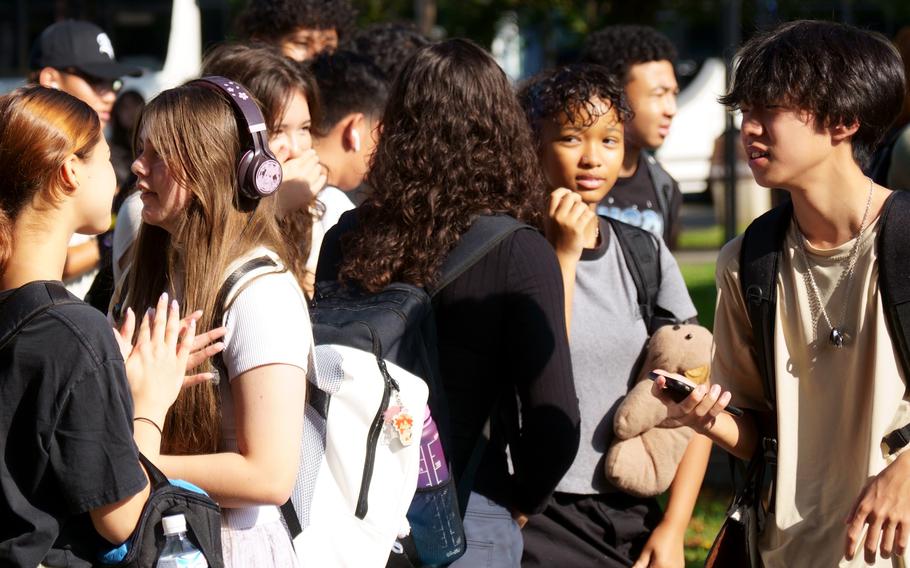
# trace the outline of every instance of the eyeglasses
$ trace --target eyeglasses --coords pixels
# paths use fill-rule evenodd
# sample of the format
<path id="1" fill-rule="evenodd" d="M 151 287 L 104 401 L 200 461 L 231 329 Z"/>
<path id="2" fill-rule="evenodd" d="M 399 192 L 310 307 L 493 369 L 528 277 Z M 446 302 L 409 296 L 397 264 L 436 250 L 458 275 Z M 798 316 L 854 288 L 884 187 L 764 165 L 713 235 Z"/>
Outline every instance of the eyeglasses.
<path id="1" fill-rule="evenodd" d="M 105 79 L 89 75 L 74 68 L 67 68 L 59 71 L 78 77 L 87 83 L 96 93 L 101 94 L 109 91 L 115 93 L 119 92 L 123 85 L 122 81 L 118 79 L 115 80 Z"/>

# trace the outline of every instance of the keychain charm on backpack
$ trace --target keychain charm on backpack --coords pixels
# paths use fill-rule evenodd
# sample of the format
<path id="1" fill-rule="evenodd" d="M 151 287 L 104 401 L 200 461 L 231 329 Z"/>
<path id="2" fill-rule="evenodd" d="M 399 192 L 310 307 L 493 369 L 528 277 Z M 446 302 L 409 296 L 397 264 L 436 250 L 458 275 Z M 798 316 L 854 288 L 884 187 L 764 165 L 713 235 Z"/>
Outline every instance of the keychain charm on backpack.
<path id="1" fill-rule="evenodd" d="M 403 407 L 400 400 L 396 394 L 396 405 L 391 406 L 384 412 L 384 422 L 388 431 L 387 439 L 390 441 L 397 438 L 403 446 L 410 446 L 413 442 L 413 428 L 414 420 L 412 415 L 407 408 Z"/>

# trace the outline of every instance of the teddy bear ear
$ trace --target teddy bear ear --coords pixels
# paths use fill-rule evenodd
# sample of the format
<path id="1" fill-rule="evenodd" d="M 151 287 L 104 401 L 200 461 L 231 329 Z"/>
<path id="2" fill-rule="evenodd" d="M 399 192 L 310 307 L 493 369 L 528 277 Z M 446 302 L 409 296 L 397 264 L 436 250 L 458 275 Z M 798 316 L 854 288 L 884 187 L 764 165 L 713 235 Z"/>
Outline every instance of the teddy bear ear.
<path id="1" fill-rule="evenodd" d="M 700 384 L 706 381 L 708 377 L 709 373 L 709 365 L 703 365 L 698 367 L 685 371 L 684 376 L 691 380 L 696 384 Z"/>

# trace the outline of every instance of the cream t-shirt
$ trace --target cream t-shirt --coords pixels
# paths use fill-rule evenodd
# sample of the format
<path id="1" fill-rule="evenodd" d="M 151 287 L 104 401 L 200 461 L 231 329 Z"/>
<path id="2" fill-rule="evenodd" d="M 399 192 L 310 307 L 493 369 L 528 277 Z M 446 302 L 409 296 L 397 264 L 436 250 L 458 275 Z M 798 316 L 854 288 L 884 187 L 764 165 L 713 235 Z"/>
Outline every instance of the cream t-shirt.
<path id="1" fill-rule="evenodd" d="M 910 421 L 910 405 L 906 398 L 906 385 L 887 329 L 878 286 L 878 267 L 875 244 L 879 226 L 873 225 L 863 235 L 851 284 L 836 285 L 854 240 L 831 250 L 807 250 L 822 301 L 834 325 L 845 329 L 851 338 L 845 348 L 837 349 L 828 342 L 829 328 L 823 316 L 811 304 L 805 264 L 799 251 L 795 224 L 787 232 L 777 283 L 777 310 L 774 341 L 778 422 L 778 456 L 775 509 L 759 542 L 765 568 L 866 566 L 861 549 L 851 563 L 843 558 L 846 535 L 845 519 L 867 480 L 881 471 L 890 461 L 881 450 L 882 437 Z M 752 332 L 738 279 L 741 237 L 727 244 L 719 255 L 717 267 L 718 302 L 714 330 L 715 343 L 713 379 L 733 392 L 732 404 L 758 410 L 767 409 L 756 361 Z M 876 567 L 905 566 L 905 559 L 877 560 Z"/>

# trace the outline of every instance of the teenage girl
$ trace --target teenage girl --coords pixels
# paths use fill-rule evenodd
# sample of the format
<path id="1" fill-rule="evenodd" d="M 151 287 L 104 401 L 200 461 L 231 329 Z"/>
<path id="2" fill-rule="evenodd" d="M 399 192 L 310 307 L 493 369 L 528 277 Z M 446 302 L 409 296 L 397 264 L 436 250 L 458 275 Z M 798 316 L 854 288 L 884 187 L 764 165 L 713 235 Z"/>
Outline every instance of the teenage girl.
<path id="1" fill-rule="evenodd" d="M 437 327 L 440 372 L 451 414 L 453 445 L 445 449 L 454 463 L 456 479 L 462 475 L 491 412 L 491 439 L 477 469 L 464 520 L 468 549 L 457 566 L 518 566 L 522 552 L 521 525 L 528 514 L 538 512 L 574 458 L 578 445 L 578 405 L 573 384 L 564 318 L 562 282 L 554 252 L 539 231 L 515 231 L 437 295 L 434 304 Z M 451 40 L 422 48 L 409 59 L 393 84 L 382 120 L 383 128 L 367 180 L 374 192 L 357 212 L 359 225 L 338 241 L 345 219 L 325 237 L 318 266 L 317 282 L 335 278 L 373 292 L 395 281 L 423 286 L 435 283 L 446 256 L 479 215 L 504 214 L 539 228 L 545 188 L 523 114 L 505 74 L 487 52 L 466 40 Z M 520 399 L 520 422 L 515 400 Z"/>
<path id="2" fill-rule="evenodd" d="M 137 449 L 153 462 L 159 462 L 160 425 L 180 388 L 194 338 L 195 320 L 180 321 L 177 305 L 159 292 L 148 304 L 157 310 L 151 318 L 144 310 L 135 345 L 131 344 L 137 318 L 129 310 L 117 338 L 102 314 L 66 292 L 61 282 L 68 243 L 75 231 L 96 235 L 108 229 L 116 184 L 108 147 L 96 112 L 79 100 L 61 91 L 34 86 L 0 97 L 0 307 L 0 427 L 0 566 L 67 566 L 97 561 L 98 554 L 126 540 L 133 532 L 149 493 L 148 479 L 138 460 Z"/>
<path id="3" fill-rule="evenodd" d="M 201 326 L 224 325 L 227 329 L 219 382 L 209 382 L 183 391 L 165 423 L 161 469 L 172 478 L 185 479 L 205 489 L 223 508 L 222 542 L 226 566 L 295 566 L 297 561 L 277 507 L 289 499 L 297 472 L 302 434 L 306 379 L 312 337 L 305 299 L 296 279 L 283 262 L 284 244 L 276 222 L 276 196 L 259 197 L 275 187 L 280 166 L 273 162 L 252 180 L 239 178 L 241 156 L 252 151 L 263 157 L 265 143 L 259 132 L 256 144 L 250 131 L 262 118 L 242 115 L 239 101 L 255 105 L 249 93 L 236 83 L 220 86 L 198 80 L 160 94 L 146 106 L 137 127 L 135 146 L 138 156 L 133 165 L 142 197 L 142 223 L 128 280 L 126 304 L 136 311 L 145 310 L 164 290 L 205 308 Z M 224 282 L 248 261 L 263 257 L 275 264 L 257 269 L 239 281 L 223 304 L 217 296 Z"/>
<path id="4" fill-rule="evenodd" d="M 283 181 L 278 193 L 278 211 L 279 225 L 287 247 L 287 263 L 298 279 L 308 296 L 312 296 L 315 273 L 315 261 L 319 251 L 311 251 L 314 218 L 318 215 L 316 196 L 326 184 L 326 173 L 312 144 L 312 126 L 320 111 L 316 83 L 311 73 L 268 45 L 260 44 L 222 44 L 208 53 L 203 63 L 203 75 L 218 75 L 232 79 L 246 86 L 260 105 L 269 133 L 269 148 L 283 166 Z"/>

